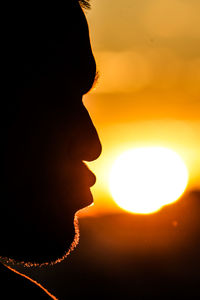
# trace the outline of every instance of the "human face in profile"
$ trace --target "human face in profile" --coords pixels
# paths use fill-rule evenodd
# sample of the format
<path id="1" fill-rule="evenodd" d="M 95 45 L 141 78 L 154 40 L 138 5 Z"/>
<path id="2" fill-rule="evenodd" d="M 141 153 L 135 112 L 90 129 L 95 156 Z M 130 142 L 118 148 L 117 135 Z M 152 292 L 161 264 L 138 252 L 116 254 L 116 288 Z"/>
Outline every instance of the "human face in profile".
<path id="1" fill-rule="evenodd" d="M 83 11 L 77 1 L 73 1 L 68 10 L 68 14 L 61 31 L 55 33 L 48 28 L 48 47 L 44 46 L 45 52 L 44 65 L 45 73 L 34 75 L 25 87 L 20 89 L 20 100 L 14 120 L 7 130 L 7 137 L 4 144 L 4 188 L 5 210 L 4 225 L 6 229 L 4 239 L 5 248 L 1 255 L 26 262 L 42 263 L 55 261 L 66 253 L 73 241 L 75 236 L 74 217 L 77 211 L 93 203 L 90 187 L 95 184 L 95 175 L 89 170 L 84 161 L 92 161 L 98 158 L 101 152 L 101 144 L 96 130 L 82 100 L 83 95 L 89 92 L 93 85 L 96 75 L 96 66 L 90 43 L 87 21 Z"/>

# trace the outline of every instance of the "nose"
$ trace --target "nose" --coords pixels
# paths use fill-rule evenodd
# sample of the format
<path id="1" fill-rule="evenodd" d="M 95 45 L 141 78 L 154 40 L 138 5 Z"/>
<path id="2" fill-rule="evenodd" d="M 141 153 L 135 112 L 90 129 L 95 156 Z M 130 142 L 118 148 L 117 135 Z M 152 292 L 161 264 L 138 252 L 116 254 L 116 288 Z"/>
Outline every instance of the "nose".
<path id="1" fill-rule="evenodd" d="M 76 127 L 75 125 L 76 130 L 74 134 L 74 140 L 72 148 L 72 155 L 75 157 L 88 162 L 96 160 L 100 155 L 102 151 L 102 146 L 96 129 L 87 110 L 83 104 L 80 111 L 79 109 L 78 120 L 76 120 Z"/>

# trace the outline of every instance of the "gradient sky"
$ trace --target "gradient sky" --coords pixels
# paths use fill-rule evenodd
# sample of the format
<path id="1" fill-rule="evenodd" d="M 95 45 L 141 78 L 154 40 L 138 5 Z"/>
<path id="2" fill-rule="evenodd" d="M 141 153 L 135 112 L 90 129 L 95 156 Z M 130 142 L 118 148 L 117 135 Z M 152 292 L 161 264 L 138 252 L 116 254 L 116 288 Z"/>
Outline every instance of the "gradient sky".
<path id="1" fill-rule="evenodd" d="M 117 209 L 109 193 L 108 182 L 109 171 L 115 159 L 122 151 L 136 146 L 155 145 L 168 147 L 178 152 L 184 160 L 189 170 L 190 178 L 188 189 L 200 188 L 200 90 L 200 20 L 199 16 L 200 6 L 199 0 L 126 0 L 122 1 L 92 0 L 92 9 L 86 13 L 90 29 L 91 42 L 100 76 L 99 81 L 95 89 L 85 96 L 84 101 L 98 130 L 103 146 L 102 156 L 96 162 L 88 164 L 97 176 L 97 183 L 93 190 L 96 204 L 92 211 L 107 211 Z"/>

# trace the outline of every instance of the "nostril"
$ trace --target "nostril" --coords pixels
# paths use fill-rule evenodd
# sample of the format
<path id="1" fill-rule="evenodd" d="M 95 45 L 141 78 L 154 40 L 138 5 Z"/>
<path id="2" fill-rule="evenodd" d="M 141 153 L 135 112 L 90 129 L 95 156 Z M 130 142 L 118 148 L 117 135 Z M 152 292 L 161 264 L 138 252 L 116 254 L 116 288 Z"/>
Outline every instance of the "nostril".
<path id="1" fill-rule="evenodd" d="M 73 141 L 70 146 L 70 154 L 73 159 L 77 159 L 89 162 L 96 160 L 101 154 L 102 152 L 102 146 L 97 133 L 94 135 L 96 136 L 85 138 L 82 136 Z"/>
<path id="2" fill-rule="evenodd" d="M 102 151 L 102 146 L 100 141 L 98 137 L 98 141 L 96 141 L 93 145 L 91 142 L 88 150 L 85 154 L 84 156 L 84 160 L 90 162 L 95 160 L 101 155 Z"/>
<path id="3" fill-rule="evenodd" d="M 82 153 L 82 159 L 89 162 L 96 160 L 101 154 L 102 152 L 102 146 L 100 141 L 99 138 L 97 138 L 99 139 L 92 143 L 90 142 L 88 146 L 89 147 L 86 147 Z"/>
<path id="4" fill-rule="evenodd" d="M 96 129 L 87 110 L 83 104 L 79 107 L 78 116 L 79 122 L 75 123 L 73 129 L 71 133 L 71 146 L 70 144 L 71 153 L 72 157 L 78 158 L 78 159 L 90 162 L 96 160 L 101 154 L 102 150 L 102 146 Z"/>

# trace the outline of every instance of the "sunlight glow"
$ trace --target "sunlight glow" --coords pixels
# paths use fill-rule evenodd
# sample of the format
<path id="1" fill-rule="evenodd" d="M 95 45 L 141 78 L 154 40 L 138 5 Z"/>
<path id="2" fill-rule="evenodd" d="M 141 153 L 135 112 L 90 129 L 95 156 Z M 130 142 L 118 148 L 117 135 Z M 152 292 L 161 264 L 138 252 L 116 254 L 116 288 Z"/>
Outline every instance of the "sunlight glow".
<path id="1" fill-rule="evenodd" d="M 172 150 L 162 147 L 145 147 L 143 148 L 137 148 L 126 151 L 118 157 L 113 166 L 110 173 L 110 190 L 113 197 L 117 204 L 123 209 L 132 213 L 147 214 L 155 212 L 159 210 L 164 206 L 177 201 L 184 192 L 188 183 L 188 171 L 186 165 L 178 154 Z"/>

